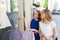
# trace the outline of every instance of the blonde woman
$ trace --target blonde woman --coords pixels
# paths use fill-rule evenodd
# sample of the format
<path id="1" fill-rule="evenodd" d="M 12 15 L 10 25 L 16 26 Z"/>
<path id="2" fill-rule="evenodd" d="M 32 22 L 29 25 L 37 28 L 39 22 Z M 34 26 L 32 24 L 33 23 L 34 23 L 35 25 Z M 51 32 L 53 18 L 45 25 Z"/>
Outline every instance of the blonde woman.
<path id="1" fill-rule="evenodd" d="M 52 20 L 52 16 L 50 11 L 48 9 L 44 9 L 41 14 L 41 21 L 39 22 L 39 26 L 40 28 L 39 33 L 41 37 L 41 40 L 54 40 L 54 37 L 58 36 L 57 35 L 56 25 L 54 21 Z"/>

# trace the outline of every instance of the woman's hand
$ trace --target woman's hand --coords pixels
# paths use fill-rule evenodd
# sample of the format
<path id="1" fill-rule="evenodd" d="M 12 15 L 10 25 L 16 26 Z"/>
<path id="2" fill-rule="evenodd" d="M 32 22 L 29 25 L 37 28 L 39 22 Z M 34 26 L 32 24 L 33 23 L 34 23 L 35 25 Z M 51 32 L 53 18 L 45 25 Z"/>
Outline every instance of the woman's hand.
<path id="1" fill-rule="evenodd" d="M 36 29 L 31 29 L 31 31 L 39 32 L 36 30 Z"/>
<path id="2" fill-rule="evenodd" d="M 50 38 L 48 37 L 46 37 L 46 40 L 50 40 Z"/>
<path id="3" fill-rule="evenodd" d="M 47 36 L 45 35 L 41 36 L 45 38 L 45 40 L 52 40 L 53 39 L 53 35 Z"/>
<path id="4" fill-rule="evenodd" d="M 50 35 L 49 38 L 51 40 L 53 40 L 54 36 L 52 35 Z"/>
<path id="5" fill-rule="evenodd" d="M 53 35 L 48 36 L 44 37 L 47 39 L 45 40 L 53 40 Z"/>
<path id="6" fill-rule="evenodd" d="M 44 36 L 40 36 L 43 38 L 40 40 L 49 40 L 49 37 Z"/>

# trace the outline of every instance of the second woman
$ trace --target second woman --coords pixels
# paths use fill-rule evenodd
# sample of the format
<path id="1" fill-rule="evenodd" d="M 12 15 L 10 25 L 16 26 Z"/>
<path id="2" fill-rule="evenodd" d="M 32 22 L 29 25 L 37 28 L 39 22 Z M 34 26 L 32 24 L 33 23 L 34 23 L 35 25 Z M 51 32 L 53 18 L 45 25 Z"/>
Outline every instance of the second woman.
<path id="1" fill-rule="evenodd" d="M 40 37 L 38 33 L 39 27 L 39 23 L 40 13 L 38 11 L 34 11 L 33 15 L 33 19 L 31 20 L 30 27 L 31 31 L 34 32 L 35 40 L 40 40 Z"/>

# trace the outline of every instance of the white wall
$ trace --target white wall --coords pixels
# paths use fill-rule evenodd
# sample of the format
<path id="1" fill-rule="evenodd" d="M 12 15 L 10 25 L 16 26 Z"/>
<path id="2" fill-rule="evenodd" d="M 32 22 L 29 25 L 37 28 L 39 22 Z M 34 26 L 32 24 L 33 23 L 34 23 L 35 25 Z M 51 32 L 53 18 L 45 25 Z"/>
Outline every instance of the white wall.
<path id="1" fill-rule="evenodd" d="M 49 0 L 48 3 L 48 8 L 51 12 L 53 9 L 57 9 L 60 8 L 60 0 Z"/>
<path id="2" fill-rule="evenodd" d="M 32 9 L 31 9 L 33 1 L 34 0 L 27 0 L 23 1 L 26 3 L 24 3 L 25 7 L 25 21 L 26 27 L 29 27 L 29 24 L 31 20 L 31 16 L 32 12 L 31 14 Z"/>
<path id="3" fill-rule="evenodd" d="M 10 0 L 6 0 L 7 12 L 11 12 Z"/>

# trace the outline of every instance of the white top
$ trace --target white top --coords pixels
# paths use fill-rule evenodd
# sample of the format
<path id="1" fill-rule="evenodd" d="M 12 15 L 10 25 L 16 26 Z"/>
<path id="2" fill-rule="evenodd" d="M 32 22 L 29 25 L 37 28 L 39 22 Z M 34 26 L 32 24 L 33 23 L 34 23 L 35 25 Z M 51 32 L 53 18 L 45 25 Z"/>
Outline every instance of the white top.
<path id="1" fill-rule="evenodd" d="M 39 24 L 41 32 L 47 36 L 50 35 L 54 34 L 53 33 L 53 28 L 56 27 L 56 23 L 55 25 L 54 21 L 49 22 L 51 23 L 45 24 L 41 21 L 40 20 Z"/>
<path id="2" fill-rule="evenodd" d="M 1 24 L 0 29 L 5 28 L 9 26 L 11 26 L 10 22 L 6 13 L 6 4 L 0 4 L 0 26 Z"/>

